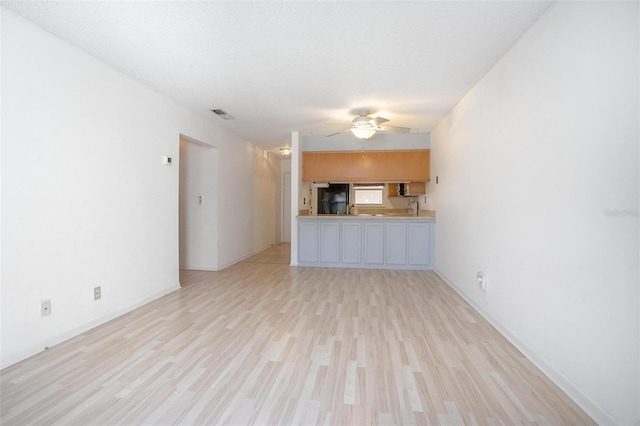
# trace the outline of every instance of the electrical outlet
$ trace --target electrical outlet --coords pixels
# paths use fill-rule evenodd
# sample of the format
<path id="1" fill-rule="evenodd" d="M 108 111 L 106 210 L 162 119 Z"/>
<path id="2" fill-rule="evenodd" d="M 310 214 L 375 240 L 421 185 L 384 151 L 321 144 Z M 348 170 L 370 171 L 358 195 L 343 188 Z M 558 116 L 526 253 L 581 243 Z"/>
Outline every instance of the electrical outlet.
<path id="1" fill-rule="evenodd" d="M 96 286 L 98 287 L 94 287 L 94 300 L 97 300 L 101 298 L 101 286 Z"/>
<path id="2" fill-rule="evenodd" d="M 47 300 L 42 300 L 41 303 L 41 315 L 42 317 L 47 316 L 51 314 L 51 302 L 48 298 Z"/>

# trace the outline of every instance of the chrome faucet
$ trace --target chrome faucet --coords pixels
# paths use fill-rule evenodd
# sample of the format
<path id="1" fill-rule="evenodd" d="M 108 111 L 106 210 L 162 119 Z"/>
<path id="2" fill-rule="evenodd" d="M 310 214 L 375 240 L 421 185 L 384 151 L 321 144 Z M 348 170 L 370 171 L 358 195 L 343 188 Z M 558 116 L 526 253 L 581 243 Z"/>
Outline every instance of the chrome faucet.
<path id="1" fill-rule="evenodd" d="M 412 210 L 412 213 L 417 215 L 418 214 L 419 206 L 419 202 L 416 200 L 409 200 L 408 205 L 409 209 Z"/>

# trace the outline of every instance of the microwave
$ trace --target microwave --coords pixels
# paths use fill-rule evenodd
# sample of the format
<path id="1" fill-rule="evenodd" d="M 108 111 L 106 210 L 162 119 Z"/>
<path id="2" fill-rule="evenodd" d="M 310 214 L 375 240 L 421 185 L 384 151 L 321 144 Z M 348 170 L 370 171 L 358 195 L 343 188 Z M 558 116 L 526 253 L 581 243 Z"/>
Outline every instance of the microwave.
<path id="1" fill-rule="evenodd" d="M 347 215 L 349 210 L 349 184 L 329 184 L 326 188 L 318 187 L 317 194 L 318 197 L 317 202 L 317 214 L 338 214 Z"/>

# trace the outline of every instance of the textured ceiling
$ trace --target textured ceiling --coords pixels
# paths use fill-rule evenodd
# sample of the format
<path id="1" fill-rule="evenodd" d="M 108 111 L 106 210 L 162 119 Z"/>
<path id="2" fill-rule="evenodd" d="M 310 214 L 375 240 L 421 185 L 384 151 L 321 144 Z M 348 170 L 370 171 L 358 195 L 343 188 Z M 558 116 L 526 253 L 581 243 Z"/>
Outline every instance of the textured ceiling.
<path id="1" fill-rule="evenodd" d="M 266 148 L 286 145 L 292 129 L 307 134 L 329 134 L 339 129 L 333 123 L 349 123 L 354 109 L 369 107 L 390 120 L 389 125 L 409 127 L 416 132 L 429 131 L 491 67 L 552 3 L 529 1 L 501 1 L 357 2 L 118 2 L 2 1 L 2 5 L 114 67 L 215 121 L 229 131 Z M 213 107 L 223 109 L 237 120 L 225 121 L 210 112 Z"/>

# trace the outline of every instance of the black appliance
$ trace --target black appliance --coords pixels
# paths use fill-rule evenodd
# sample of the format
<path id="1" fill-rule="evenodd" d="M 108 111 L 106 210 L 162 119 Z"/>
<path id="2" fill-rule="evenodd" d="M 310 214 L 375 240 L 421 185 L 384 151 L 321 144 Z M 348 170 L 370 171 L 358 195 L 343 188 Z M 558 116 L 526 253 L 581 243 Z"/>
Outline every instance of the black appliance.
<path id="1" fill-rule="evenodd" d="M 348 214 L 349 202 L 349 184 L 329 184 L 328 188 L 318 188 L 318 193 L 317 214 Z"/>

